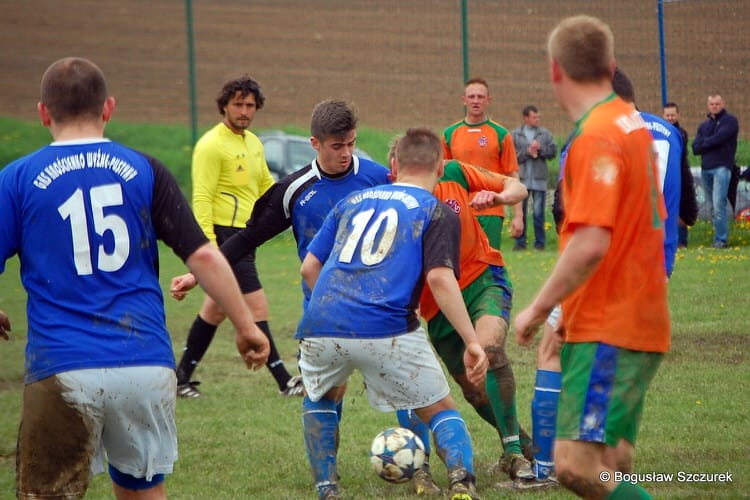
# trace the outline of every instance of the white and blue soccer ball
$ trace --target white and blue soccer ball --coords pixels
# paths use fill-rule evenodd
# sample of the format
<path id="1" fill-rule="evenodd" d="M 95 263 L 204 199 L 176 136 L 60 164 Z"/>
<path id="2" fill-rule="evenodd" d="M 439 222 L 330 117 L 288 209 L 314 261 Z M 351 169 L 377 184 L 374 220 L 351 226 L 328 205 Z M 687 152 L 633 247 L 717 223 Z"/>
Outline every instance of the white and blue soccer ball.
<path id="1" fill-rule="evenodd" d="M 375 437 L 370 447 L 370 459 L 372 467 L 379 476 L 390 483 L 402 483 L 408 481 L 414 476 L 415 472 L 421 468 L 425 459 L 425 449 L 422 440 L 408 429 L 399 427 L 384 430 Z"/>

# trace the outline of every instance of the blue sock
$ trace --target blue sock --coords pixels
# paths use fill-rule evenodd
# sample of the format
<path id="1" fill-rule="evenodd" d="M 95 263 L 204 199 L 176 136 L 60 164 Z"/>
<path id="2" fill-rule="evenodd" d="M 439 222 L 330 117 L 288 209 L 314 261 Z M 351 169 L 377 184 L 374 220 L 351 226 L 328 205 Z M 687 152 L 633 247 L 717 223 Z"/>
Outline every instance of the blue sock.
<path id="1" fill-rule="evenodd" d="M 303 399 L 303 424 L 306 450 L 316 487 L 319 492 L 337 483 L 336 462 L 338 419 L 336 402 L 330 399 L 323 398 L 319 401 L 313 402 L 306 395 Z"/>
<path id="2" fill-rule="evenodd" d="M 402 427 L 410 430 L 421 439 L 424 445 L 426 455 L 429 456 L 431 450 L 429 428 L 417 415 L 413 410 L 397 410 L 397 416 L 399 424 Z"/>
<path id="3" fill-rule="evenodd" d="M 556 422 L 558 402 L 561 386 L 561 372 L 544 370 L 537 370 L 534 395 L 531 406 L 533 433 L 533 440 L 535 451 L 535 470 L 537 478 L 543 479 L 554 473 L 553 450 L 556 431 Z"/>
<path id="4" fill-rule="evenodd" d="M 429 424 L 430 429 L 434 437 L 438 453 L 445 463 L 449 471 L 459 467 L 465 468 L 473 476 L 473 450 L 471 440 L 465 423 L 457 409 L 442 411 L 433 416 Z"/>

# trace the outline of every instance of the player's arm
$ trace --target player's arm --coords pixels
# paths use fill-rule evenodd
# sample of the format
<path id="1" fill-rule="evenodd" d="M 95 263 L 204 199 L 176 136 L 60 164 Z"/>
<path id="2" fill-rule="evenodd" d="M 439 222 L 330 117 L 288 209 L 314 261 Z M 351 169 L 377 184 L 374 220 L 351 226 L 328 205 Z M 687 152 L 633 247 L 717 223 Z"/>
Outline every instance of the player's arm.
<path id="1" fill-rule="evenodd" d="M 11 326 L 9 318 L 4 311 L 0 310 L 0 338 L 5 340 L 9 340 L 9 336 L 8 334 L 11 330 Z"/>
<path id="2" fill-rule="evenodd" d="M 499 205 L 514 205 L 524 200 L 528 195 L 528 190 L 518 178 L 509 177 L 505 177 L 503 189 L 499 192 L 487 190 L 483 190 L 476 193 L 474 197 L 470 203 L 473 208 L 482 209 Z"/>
<path id="3" fill-rule="evenodd" d="M 502 143 L 502 150 L 500 159 L 502 168 L 501 172 L 506 175 L 520 180 L 518 162 L 517 163 L 516 153 L 511 134 L 506 134 Z M 523 215 L 522 200 L 512 205 L 513 215 L 510 226 L 510 235 L 515 238 L 521 235 L 524 226 Z"/>
<path id="4" fill-rule="evenodd" d="M 312 290 L 320 274 L 322 267 L 322 263 L 312 252 L 308 252 L 303 260 L 300 271 L 303 279 L 308 287 L 308 288 Z"/>
<path id="5" fill-rule="evenodd" d="M 307 247 L 308 251 L 303 260 L 300 271 L 303 279 L 310 290 L 312 290 L 318 279 L 324 262 L 327 260 L 333 247 L 337 234 L 337 222 L 336 215 L 338 205 L 328 213 L 321 226 Z"/>
<path id="6" fill-rule="evenodd" d="M 537 330 L 546 320 L 553 308 L 585 282 L 594 272 L 608 251 L 611 238 L 611 232 L 608 228 L 596 226 L 581 225 L 576 228 L 556 264 L 550 276 L 530 305 L 517 316 L 514 323 L 518 344 L 525 345 L 530 343 Z"/>
<path id="7" fill-rule="evenodd" d="M 252 252 L 258 247 L 290 227 L 292 220 L 284 215 L 284 194 L 292 181 L 284 179 L 271 186 L 255 203 L 252 214 L 245 227 L 223 242 L 220 249 L 230 264 L 234 264 Z M 196 287 L 198 282 L 191 272 L 171 278 L 170 293 L 175 300 L 183 300 L 189 291 Z"/>

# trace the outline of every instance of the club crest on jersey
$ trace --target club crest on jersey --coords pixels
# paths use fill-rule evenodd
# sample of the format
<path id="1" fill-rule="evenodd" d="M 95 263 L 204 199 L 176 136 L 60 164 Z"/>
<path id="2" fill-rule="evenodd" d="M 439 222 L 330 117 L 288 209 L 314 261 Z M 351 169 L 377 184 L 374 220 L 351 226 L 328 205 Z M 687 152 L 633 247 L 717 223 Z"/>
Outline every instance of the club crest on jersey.
<path id="1" fill-rule="evenodd" d="M 617 166 L 613 163 L 611 159 L 607 157 L 594 159 L 592 170 L 595 182 L 600 182 L 606 185 L 610 185 L 614 184 L 618 174 Z"/>
<path id="2" fill-rule="evenodd" d="M 478 140 L 478 143 L 480 147 L 486 147 L 489 143 L 489 141 L 486 136 L 482 135 Z"/>
<path id="3" fill-rule="evenodd" d="M 460 204 L 457 200 L 453 199 L 448 199 L 450 200 L 445 200 L 444 203 L 450 207 L 456 214 L 460 214 L 461 212 L 461 208 Z"/>

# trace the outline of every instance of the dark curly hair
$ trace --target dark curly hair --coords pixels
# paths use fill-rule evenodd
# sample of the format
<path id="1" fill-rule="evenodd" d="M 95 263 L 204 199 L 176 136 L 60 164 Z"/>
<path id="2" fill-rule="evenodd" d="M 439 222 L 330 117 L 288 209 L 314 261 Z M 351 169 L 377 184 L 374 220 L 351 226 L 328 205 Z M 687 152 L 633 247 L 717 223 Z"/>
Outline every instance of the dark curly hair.
<path id="1" fill-rule="evenodd" d="M 237 92 L 240 92 L 241 97 L 243 98 L 252 93 L 255 98 L 257 110 L 262 108 L 265 101 L 265 97 L 257 81 L 256 81 L 246 74 L 238 78 L 225 82 L 218 94 L 217 93 L 216 101 L 219 113 L 224 116 L 224 109 Z"/>

